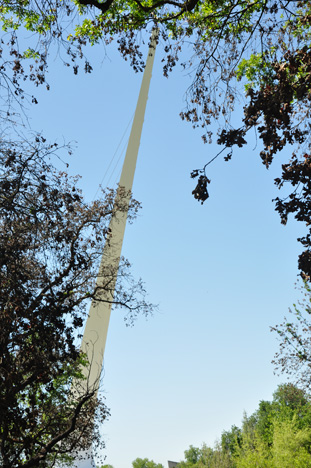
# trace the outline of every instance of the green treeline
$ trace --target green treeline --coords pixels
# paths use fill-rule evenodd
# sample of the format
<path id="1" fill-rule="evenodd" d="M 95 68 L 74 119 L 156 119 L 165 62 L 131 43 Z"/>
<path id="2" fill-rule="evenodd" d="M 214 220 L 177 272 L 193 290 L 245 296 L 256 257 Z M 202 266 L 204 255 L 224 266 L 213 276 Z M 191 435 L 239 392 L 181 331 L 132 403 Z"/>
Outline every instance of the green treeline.
<path id="1" fill-rule="evenodd" d="M 191 446 L 185 453 L 185 460 L 178 463 L 178 468 L 311 468 L 311 396 L 305 391 L 298 388 L 292 384 L 281 384 L 273 395 L 273 401 L 260 401 L 258 408 L 251 416 L 244 415 L 241 427 L 232 426 L 230 430 L 223 432 L 219 441 L 211 448 L 205 444 L 200 448 Z M 152 460 L 138 458 L 132 462 L 132 468 L 164 468 L 162 464 L 157 464 Z M 100 468 L 114 468 L 110 465 L 105 465 Z"/>
<path id="2" fill-rule="evenodd" d="M 284 384 L 279 386 L 274 394 L 272 401 L 261 401 L 256 411 L 250 416 L 244 415 L 241 427 L 232 426 L 230 430 L 222 433 L 220 441 L 212 448 L 204 444 L 200 449 L 192 446 L 185 452 L 185 460 L 178 464 L 178 468 L 200 468 L 205 467 L 214 468 L 311 468 L 311 399 L 307 393 L 291 384 Z"/>

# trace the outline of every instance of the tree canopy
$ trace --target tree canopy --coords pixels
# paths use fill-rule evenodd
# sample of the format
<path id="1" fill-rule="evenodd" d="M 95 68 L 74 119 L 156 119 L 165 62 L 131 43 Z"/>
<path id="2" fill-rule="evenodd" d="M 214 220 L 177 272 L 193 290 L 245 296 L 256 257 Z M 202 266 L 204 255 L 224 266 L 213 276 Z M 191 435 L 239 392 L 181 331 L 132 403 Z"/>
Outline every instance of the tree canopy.
<path id="1" fill-rule="evenodd" d="M 199 448 L 191 446 L 185 453 L 185 460 L 177 464 L 181 468 L 252 468 L 257 467 L 264 468 L 311 467 L 311 436 L 310 425 L 311 407 L 309 394 L 291 384 L 284 384 L 279 386 L 273 396 L 273 401 L 261 401 L 257 410 L 250 416 L 244 415 L 241 427 L 232 426 L 230 430 L 223 432 L 220 441 L 212 448 L 204 444 Z"/>
<path id="2" fill-rule="evenodd" d="M 109 237 L 109 221 L 119 211 L 126 210 L 128 195 L 119 198 L 118 205 L 114 206 L 114 191 L 105 192 L 102 199 L 87 204 L 76 184 L 76 179 L 55 169 L 49 160 L 59 150 L 55 144 L 48 145 L 42 136 L 36 136 L 33 141 L 11 140 L 1 140 L 0 147 L 0 319 L 1 324 L 0 351 L 0 466 L 11 468 L 51 466 L 56 456 L 66 461 L 72 452 L 89 446 L 91 441 L 97 448 L 103 443 L 98 426 L 109 414 L 103 400 L 97 404 L 92 390 L 70 393 L 71 380 L 83 378 L 82 368 L 88 364 L 84 355 L 80 353 L 78 340 L 86 309 L 92 299 L 96 301 L 106 300 L 127 308 L 130 323 L 138 313 L 149 314 L 153 309 L 145 300 L 145 293 L 141 282 L 135 282 L 131 275 L 128 260 L 122 259 L 115 296 L 110 287 L 110 279 L 118 265 L 110 265 L 103 273 L 103 282 L 95 285 L 104 242 L 113 242 Z M 132 199 L 129 210 L 129 219 L 134 220 L 139 204 Z M 105 300 L 102 295 L 102 290 L 106 292 Z"/>
<path id="3" fill-rule="evenodd" d="M 150 460 L 147 458 L 141 459 L 143 458 L 136 458 L 132 463 L 132 467 L 135 468 L 164 468 L 162 464 L 159 464 L 153 461 L 154 460 Z"/>
<path id="4" fill-rule="evenodd" d="M 310 171 L 310 91 L 311 75 L 310 28 L 311 8 L 309 0 L 257 0 L 253 1 L 239 0 L 203 1 L 199 0 L 147 0 L 105 0 L 67 0 L 61 1 L 5 0 L 0 7 L 0 19 L 4 31 L 0 53 L 0 85 L 2 89 L 2 98 L 10 109 L 15 100 L 25 98 L 24 81 L 29 80 L 36 85 L 44 84 L 49 88 L 47 77 L 49 49 L 54 42 L 66 51 L 65 65 L 73 68 L 77 74 L 82 60 L 84 69 L 88 74 L 93 68 L 84 55 L 86 45 L 100 43 L 106 46 L 115 40 L 122 56 L 127 59 L 136 71 L 143 68 L 141 49 L 144 36 L 140 34 L 157 26 L 163 59 L 163 72 L 166 77 L 182 59 L 181 65 L 194 78 L 187 92 L 187 107 L 180 112 L 183 119 L 202 129 L 202 140 L 210 143 L 214 137 L 223 149 L 202 168 L 194 170 L 191 175 L 198 182 L 192 193 L 202 203 L 208 198 L 207 185 L 209 181 L 206 173 L 209 163 L 222 152 L 228 162 L 232 156 L 233 150 L 247 144 L 248 133 L 254 128 L 258 136 L 258 152 L 264 165 L 268 168 L 276 155 L 288 146 L 292 148 L 292 158 L 283 161 L 282 172 L 275 182 L 279 189 L 287 185 L 291 193 L 276 198 L 275 205 L 284 225 L 291 214 L 308 227 L 307 234 L 299 239 L 305 249 L 299 257 L 299 269 L 306 278 L 311 277 L 311 248 Z M 233 125 L 232 113 L 241 108 L 240 101 L 244 102 L 244 109 L 239 122 L 236 112 Z M 25 30 L 33 33 L 27 44 L 21 38 Z M 35 94 L 30 98 L 36 102 Z"/>

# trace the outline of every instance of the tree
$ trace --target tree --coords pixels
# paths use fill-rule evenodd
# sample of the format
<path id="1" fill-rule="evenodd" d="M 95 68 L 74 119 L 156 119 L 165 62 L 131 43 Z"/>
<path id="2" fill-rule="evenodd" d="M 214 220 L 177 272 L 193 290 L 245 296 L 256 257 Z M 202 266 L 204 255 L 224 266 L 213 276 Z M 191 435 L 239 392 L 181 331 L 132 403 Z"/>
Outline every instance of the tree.
<path id="1" fill-rule="evenodd" d="M 311 457 L 310 453 L 311 437 L 311 431 L 309 427 L 300 428 L 296 418 L 292 418 L 294 419 L 277 422 L 274 426 L 274 433 L 272 455 L 273 455 L 274 465 L 277 468 L 290 468 L 294 466 L 305 467 L 311 467 Z"/>
<path id="2" fill-rule="evenodd" d="M 311 378 L 310 365 L 311 361 L 310 346 L 310 339 L 311 329 L 310 318 L 311 310 L 310 306 L 311 300 L 311 289 L 308 283 L 304 282 L 304 286 L 300 288 L 303 295 L 302 299 L 289 310 L 290 318 L 285 318 L 283 323 L 270 329 L 277 333 L 279 338 L 280 344 L 279 350 L 276 354 L 273 361 L 277 372 L 287 374 L 288 378 L 292 379 L 306 391 L 310 391 L 311 385 Z"/>
<path id="3" fill-rule="evenodd" d="M 301 411 L 305 407 L 309 406 L 310 399 L 305 391 L 295 386 L 294 384 L 289 383 L 287 384 L 283 384 L 279 385 L 277 389 L 273 394 L 273 404 L 274 408 L 286 408 L 292 411 Z"/>
<path id="4" fill-rule="evenodd" d="M 84 71 L 90 72 L 92 67 L 84 55 L 84 45 L 102 43 L 107 46 L 113 39 L 117 41 L 121 55 L 130 62 L 135 71 L 142 70 L 141 33 L 156 25 L 163 48 L 163 72 L 166 77 L 177 64 L 183 52 L 183 67 L 192 70 L 193 81 L 187 92 L 187 107 L 181 113 L 181 118 L 202 129 L 204 142 L 212 140 L 211 124 L 213 120 L 218 124 L 217 141 L 223 149 L 200 169 L 193 170 L 191 177 L 199 179 L 193 193 L 194 197 L 203 203 L 208 198 L 207 185 L 209 180 L 206 174 L 208 164 L 223 152 L 227 161 L 231 159 L 233 148 L 246 145 L 248 132 L 255 128 L 261 143 L 259 151 L 263 163 L 268 169 L 276 154 L 289 145 L 294 145 L 291 161 L 284 161 L 281 175 L 275 181 L 277 187 L 292 186 L 293 190 L 286 198 L 276 197 L 276 208 L 284 225 L 291 214 L 308 226 L 308 234 L 298 239 L 305 249 L 299 257 L 299 269 L 306 279 L 311 276 L 310 143 L 309 137 L 311 88 L 310 5 L 309 0 L 292 0 L 288 1 L 262 0 L 253 1 L 239 0 L 204 1 L 200 0 L 157 0 L 146 2 L 139 0 L 93 0 L 61 1 L 5 0 L 0 8 L 0 17 L 5 33 L 2 40 L 0 76 L 0 86 L 8 92 L 5 98 L 7 104 L 24 97 L 23 81 L 28 79 L 37 85 L 46 83 L 49 48 L 55 42 L 66 50 L 68 61 L 65 65 L 72 66 L 74 73 L 78 73 L 80 59 L 84 60 Z M 245 102 L 244 113 L 239 125 L 232 127 L 230 116 L 239 106 L 241 97 Z M 20 47 L 18 31 L 25 28 L 34 35 L 27 48 Z M 245 87 L 246 97 L 242 97 L 241 84 Z"/>
<path id="5" fill-rule="evenodd" d="M 179 463 L 180 468 L 249 468 L 258 467 L 262 468 L 307 467 L 311 466 L 311 448 L 310 417 L 311 413 L 310 396 L 304 391 L 291 384 L 282 384 L 274 392 L 272 401 L 261 401 L 257 410 L 250 416 L 244 415 L 241 428 L 233 425 L 229 431 L 223 431 L 220 441 L 212 448 L 204 445 L 200 448 L 191 446 L 185 453 L 185 460 Z"/>
<path id="6" fill-rule="evenodd" d="M 183 468 L 202 468 L 206 467 L 211 468 L 232 468 L 233 466 L 229 452 L 223 449 L 220 445 L 216 444 L 213 449 L 209 447 L 204 443 L 201 448 L 190 446 L 189 449 L 184 452 L 185 456 L 185 461 L 181 461 L 178 465 L 178 467 Z"/>
<path id="7" fill-rule="evenodd" d="M 101 292 L 105 290 L 115 304 L 126 306 L 130 323 L 138 313 L 148 314 L 153 310 L 145 300 L 145 293 L 141 282 L 135 283 L 130 273 L 130 265 L 124 258 L 121 262 L 115 300 L 109 286 L 113 265 L 103 272 L 103 283 L 94 287 L 104 242 L 114 242 L 109 236 L 109 221 L 118 210 L 125 210 L 122 196 L 115 209 L 113 204 L 114 191 L 105 191 L 103 199 L 87 204 L 76 185 L 77 179 L 55 169 L 49 160 L 57 150 L 56 144 L 48 145 L 42 136 L 36 136 L 34 141 L 1 141 L 0 148 L 0 339 L 0 458 L 2 467 L 20 468 L 51 466 L 56 456 L 68 461 L 71 451 L 82 449 L 92 441 L 98 448 L 102 443 L 98 424 L 110 414 L 102 401 L 97 404 L 91 390 L 81 394 L 69 392 L 71 380 L 82 378 L 82 367 L 88 364 L 78 348 L 79 334 L 90 299 L 103 300 Z M 139 204 L 133 200 L 130 204 L 129 219 L 134 220 Z"/>
<path id="8" fill-rule="evenodd" d="M 296 412 L 290 414 L 282 405 L 281 411 L 278 415 L 277 411 L 271 412 L 270 424 L 271 424 L 270 430 L 271 438 L 267 439 L 265 434 L 255 428 L 255 431 L 251 434 L 243 432 L 243 444 L 237 448 L 235 455 L 235 468 L 252 468 L 256 466 L 263 468 L 289 468 L 294 466 L 301 467 L 311 467 L 310 443 L 311 439 L 311 434 L 308 421 L 305 421 L 303 426 L 299 420 Z"/>
<path id="9" fill-rule="evenodd" d="M 186 463 L 187 463 L 191 466 L 196 465 L 198 462 L 201 456 L 201 449 L 193 446 L 191 445 L 188 450 L 185 451 L 185 455 Z"/>
<path id="10" fill-rule="evenodd" d="M 241 429 L 234 425 L 233 425 L 229 431 L 223 431 L 221 437 L 221 446 L 223 451 L 227 452 L 231 455 L 235 455 L 234 454 L 238 446 L 240 446 L 242 441 L 242 433 Z"/>
<path id="11" fill-rule="evenodd" d="M 143 458 L 136 458 L 132 463 L 132 467 L 135 468 L 164 468 L 162 464 L 158 464 L 156 463 L 152 460 L 150 460 L 147 458 L 141 459 Z"/>
<path id="12" fill-rule="evenodd" d="M 272 457 L 271 452 L 268 447 L 256 432 L 251 436 L 248 434 L 243 434 L 243 442 L 242 446 L 237 448 L 234 459 L 234 464 L 235 468 L 251 468 L 255 467 L 266 468 L 275 468 L 274 461 Z"/>

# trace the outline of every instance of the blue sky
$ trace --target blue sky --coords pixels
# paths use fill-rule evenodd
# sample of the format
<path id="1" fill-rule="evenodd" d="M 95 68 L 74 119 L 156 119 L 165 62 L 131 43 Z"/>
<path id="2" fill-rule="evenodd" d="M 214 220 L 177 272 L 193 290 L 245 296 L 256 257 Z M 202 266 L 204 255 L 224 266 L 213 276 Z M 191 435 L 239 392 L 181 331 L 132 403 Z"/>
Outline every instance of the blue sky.
<path id="1" fill-rule="evenodd" d="M 147 320 L 139 318 L 133 328 L 126 328 L 121 310 L 112 313 L 104 364 L 104 391 L 111 414 L 110 421 L 103 423 L 107 462 L 118 468 L 129 468 L 136 457 L 148 457 L 167 466 L 167 459 L 179 461 L 190 444 L 198 447 L 204 442 L 212 446 L 223 431 L 241 423 L 243 412 L 252 413 L 261 399 L 271 399 L 273 391 L 286 378 L 274 376 L 271 362 L 278 343 L 268 327 L 281 322 L 289 307 L 299 296 L 293 285 L 297 278 L 297 257 L 301 249 L 296 240 L 304 228 L 291 220 L 286 227 L 281 225 L 271 200 L 278 194 L 273 181 L 290 152 L 285 151 L 273 164 L 268 172 L 261 163 L 255 138 L 243 149 L 235 150 L 232 160 L 226 163 L 221 156 L 209 167 L 208 176 L 212 181 L 209 187 L 210 197 L 202 207 L 191 195 L 195 183 L 189 177 L 191 170 L 201 167 L 220 150 L 217 145 L 204 145 L 199 134 L 179 118 L 185 92 L 191 79 L 178 67 L 167 81 L 162 75 L 160 47 L 156 55 L 133 191 L 135 198 L 142 202 L 143 208 L 135 224 L 127 227 L 123 253 L 133 264 L 133 272 L 145 281 L 150 301 L 160 304 L 158 312 Z M 93 199 L 125 130 L 134 112 L 142 76 L 133 72 L 128 63 L 123 61 L 114 46 L 104 49 L 99 45 L 88 52 L 94 69 L 92 74 L 75 76 L 56 58 L 51 60 L 49 79 L 51 91 L 38 90 L 39 104 L 29 109 L 30 123 L 33 129 L 41 131 L 51 139 L 75 141 L 76 148 L 70 160 L 69 173 L 82 175 L 81 184 L 88 200 Z M 110 179 L 110 183 L 116 183 L 121 167 L 121 160 Z"/>

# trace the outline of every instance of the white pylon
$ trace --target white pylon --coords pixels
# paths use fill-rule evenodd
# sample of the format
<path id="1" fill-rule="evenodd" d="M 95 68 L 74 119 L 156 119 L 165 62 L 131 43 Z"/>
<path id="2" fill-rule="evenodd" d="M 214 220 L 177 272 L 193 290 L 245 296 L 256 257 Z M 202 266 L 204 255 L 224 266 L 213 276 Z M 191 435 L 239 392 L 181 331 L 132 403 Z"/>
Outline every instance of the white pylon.
<path id="1" fill-rule="evenodd" d="M 109 237 L 110 241 L 105 244 L 96 284 L 101 285 L 106 277 L 105 272 L 109 271 L 109 290 L 114 292 L 117 277 L 130 199 L 130 194 L 124 197 L 124 193 L 129 194 L 132 190 L 133 181 L 147 101 L 155 53 L 158 32 L 155 28 L 152 33 L 150 45 L 135 113 L 124 162 L 114 205 L 118 207 L 118 199 L 122 198 L 122 206 L 127 208 L 117 213 L 111 221 L 109 227 L 110 232 Z M 99 387 L 101 373 L 113 298 L 111 292 L 101 296 L 102 302 L 92 302 L 86 324 L 82 341 L 81 349 L 86 355 L 90 365 L 84 369 L 85 379 L 73 382 L 72 393 L 85 394 L 91 391 L 95 391 L 95 398 Z M 73 466 L 79 468 L 94 468 L 94 464 L 91 446 L 85 454 L 79 453 Z"/>

